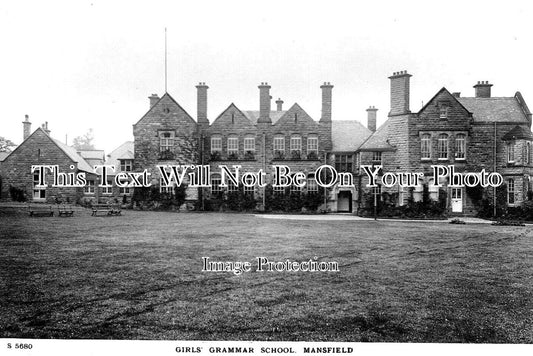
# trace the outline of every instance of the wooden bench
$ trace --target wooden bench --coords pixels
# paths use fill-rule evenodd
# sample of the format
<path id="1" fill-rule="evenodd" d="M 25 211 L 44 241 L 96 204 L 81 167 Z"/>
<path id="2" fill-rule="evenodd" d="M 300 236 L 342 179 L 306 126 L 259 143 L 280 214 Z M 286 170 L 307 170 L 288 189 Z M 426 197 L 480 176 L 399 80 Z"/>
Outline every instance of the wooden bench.
<path id="1" fill-rule="evenodd" d="M 121 210 L 119 206 L 118 205 L 108 204 L 93 204 L 92 209 L 92 216 L 98 216 L 99 213 L 110 216 L 116 216 L 121 215 Z"/>
<path id="2" fill-rule="evenodd" d="M 73 216 L 74 211 L 71 205 L 59 205 L 58 208 L 58 212 L 59 216 Z"/>
<path id="3" fill-rule="evenodd" d="M 48 216 L 52 217 L 54 214 L 54 212 L 51 205 L 31 204 L 29 205 L 28 206 L 28 210 L 29 216 Z"/>

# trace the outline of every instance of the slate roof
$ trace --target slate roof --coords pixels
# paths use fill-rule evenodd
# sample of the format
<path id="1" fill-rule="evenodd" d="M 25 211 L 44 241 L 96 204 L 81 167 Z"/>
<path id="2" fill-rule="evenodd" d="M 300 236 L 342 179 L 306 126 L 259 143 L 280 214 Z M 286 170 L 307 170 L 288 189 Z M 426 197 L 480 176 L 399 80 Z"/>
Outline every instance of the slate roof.
<path id="1" fill-rule="evenodd" d="M 134 143 L 131 141 L 126 141 L 121 145 L 114 150 L 107 156 L 108 158 L 106 162 L 107 165 L 115 165 L 117 172 L 120 165 L 120 159 L 134 159 Z"/>
<path id="2" fill-rule="evenodd" d="M 511 130 L 505 134 L 502 138 L 504 141 L 525 139 L 528 140 L 533 140 L 533 134 L 531 130 L 527 129 L 522 126 L 517 125 Z"/>
<path id="3" fill-rule="evenodd" d="M 242 111 L 245 116 L 255 125 L 256 124 L 260 114 L 260 111 L 248 110 L 244 111 Z M 270 117 L 272 121 L 272 124 L 274 124 L 288 111 L 270 111 Z"/>
<path id="4" fill-rule="evenodd" d="M 74 147 L 68 146 L 64 144 L 60 141 L 52 138 L 50 137 L 63 152 L 72 160 L 77 163 L 78 169 L 84 171 L 92 173 L 93 171 L 92 167 L 87 162 L 84 158 L 79 155 Z"/>
<path id="5" fill-rule="evenodd" d="M 389 144 L 388 140 L 389 134 L 389 128 L 391 121 L 390 119 L 383 124 L 369 137 L 367 139 L 359 148 L 359 150 L 364 151 L 390 151 L 395 150 L 395 147 Z"/>
<path id="6" fill-rule="evenodd" d="M 9 154 L 11 152 L 0 152 L 0 162 L 4 160 Z"/>
<path id="7" fill-rule="evenodd" d="M 371 135 L 371 131 L 364 126 L 357 120 L 332 120 L 332 152 L 355 152 L 358 147 Z"/>
<path id="8" fill-rule="evenodd" d="M 105 158 L 105 154 L 103 150 L 79 150 L 78 152 L 80 156 L 81 156 L 85 159 L 99 160 L 99 159 L 103 160 Z"/>
<path id="9" fill-rule="evenodd" d="M 466 97 L 460 97 L 456 99 L 469 111 L 473 114 L 474 123 L 482 121 L 489 122 L 505 122 L 528 123 L 528 120 L 515 97 L 494 97 L 488 98 Z"/>

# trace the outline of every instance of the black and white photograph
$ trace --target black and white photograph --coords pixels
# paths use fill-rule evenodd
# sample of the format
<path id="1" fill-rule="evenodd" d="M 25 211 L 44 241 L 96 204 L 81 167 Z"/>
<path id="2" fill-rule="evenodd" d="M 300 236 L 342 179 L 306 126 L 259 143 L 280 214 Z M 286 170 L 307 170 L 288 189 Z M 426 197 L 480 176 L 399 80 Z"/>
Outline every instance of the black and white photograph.
<path id="1" fill-rule="evenodd" d="M 527 1 L 243 1 L 0 1 L 0 98 L 0 355 L 210 355 L 399 354 L 403 355 L 497 353 L 531 354 L 533 339 L 533 4 Z"/>

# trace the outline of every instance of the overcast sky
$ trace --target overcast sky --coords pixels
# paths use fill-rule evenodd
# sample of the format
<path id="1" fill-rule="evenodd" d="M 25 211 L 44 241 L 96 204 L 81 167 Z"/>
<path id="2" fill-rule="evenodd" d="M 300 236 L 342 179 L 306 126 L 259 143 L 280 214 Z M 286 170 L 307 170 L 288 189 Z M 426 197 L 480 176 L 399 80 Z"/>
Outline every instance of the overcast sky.
<path id="1" fill-rule="evenodd" d="M 272 86 L 273 103 L 279 97 L 285 101 L 285 109 L 297 101 L 316 121 L 320 118 L 321 102 L 320 84 L 327 80 L 333 84 L 333 120 L 366 120 L 366 109 L 370 104 L 378 107 L 378 125 L 385 121 L 389 106 L 389 77 L 394 71 L 407 70 L 411 75 L 411 110 L 416 111 L 443 86 L 464 96 L 473 96 L 473 85 L 481 79 L 493 83 L 493 96 L 513 96 L 518 89 L 533 110 L 533 33 L 531 1 L 451 1 L 430 3 L 426 1 L 366 1 L 362 3 L 339 1 L 174 1 L 115 2 L 95 0 L 62 2 L 46 1 L 3 1 L 0 5 L 0 40 L 2 52 L 0 59 L 0 135 L 18 143 L 22 142 L 22 123 L 25 114 L 29 114 L 33 129 L 47 120 L 54 138 L 71 141 L 93 127 L 96 147 L 109 152 L 127 140 L 132 140 L 132 126 L 148 109 L 148 96 L 153 93 L 164 94 L 164 27 L 168 32 L 168 92 L 196 119 L 196 84 L 201 81 L 208 83 L 208 116 L 212 122 L 232 101 L 243 110 L 259 110 L 258 83 L 266 81 Z"/>

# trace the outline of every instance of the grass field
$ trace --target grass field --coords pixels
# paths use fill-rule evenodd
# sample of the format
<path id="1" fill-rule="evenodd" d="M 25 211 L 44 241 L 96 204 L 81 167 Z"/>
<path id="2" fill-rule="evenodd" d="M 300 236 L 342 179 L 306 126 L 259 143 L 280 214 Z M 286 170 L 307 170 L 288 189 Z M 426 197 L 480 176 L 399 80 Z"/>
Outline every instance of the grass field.
<path id="1" fill-rule="evenodd" d="M 308 221 L 263 219 L 252 215 L 143 212 L 126 211 L 123 217 L 91 217 L 84 213 L 70 218 L 29 218 L 22 214 L 0 214 L 0 337 L 57 338 L 227 340 L 357 341 L 533 343 L 533 227 L 498 227 L 485 224 L 453 225 L 442 223 L 385 221 Z M 304 261 L 317 255 L 320 261 L 338 261 L 341 271 L 325 273 L 295 272 L 249 272 L 238 276 L 228 272 L 201 272 L 203 255 L 221 261 L 253 261 L 256 256 L 265 256 L 272 260 Z"/>

